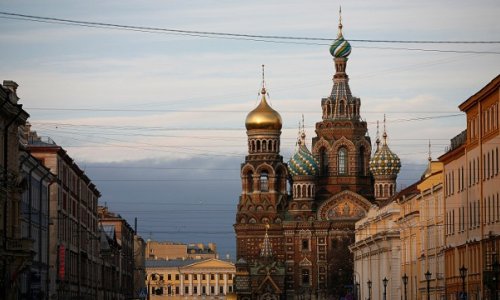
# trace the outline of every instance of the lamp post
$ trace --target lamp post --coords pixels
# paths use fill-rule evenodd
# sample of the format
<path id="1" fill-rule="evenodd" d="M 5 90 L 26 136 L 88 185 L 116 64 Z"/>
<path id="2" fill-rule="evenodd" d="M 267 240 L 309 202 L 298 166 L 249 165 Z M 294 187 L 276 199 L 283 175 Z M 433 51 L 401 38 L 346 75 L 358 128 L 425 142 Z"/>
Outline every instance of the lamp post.
<path id="1" fill-rule="evenodd" d="M 383 280 L 382 279 L 384 288 L 383 296 L 383 300 L 386 300 L 386 289 L 388 282 L 388 280 L 385 276 Z"/>
<path id="2" fill-rule="evenodd" d="M 372 281 L 370 280 L 367 281 L 368 291 L 368 300 L 371 300 L 371 293 Z"/>
<path id="3" fill-rule="evenodd" d="M 404 300 L 407 300 L 407 289 L 408 277 L 406 273 L 402 276 L 402 280 L 404 285 Z"/>
<path id="4" fill-rule="evenodd" d="M 427 282 L 427 300 L 430 300 L 430 280 L 432 275 L 433 274 L 429 272 L 429 270 L 427 270 L 427 272 L 424 274 Z"/>
<path id="5" fill-rule="evenodd" d="M 465 285 L 465 281 L 467 274 L 467 269 L 464 265 L 458 270 L 460 271 L 460 275 L 462 282 L 462 299 L 466 299 Z"/>

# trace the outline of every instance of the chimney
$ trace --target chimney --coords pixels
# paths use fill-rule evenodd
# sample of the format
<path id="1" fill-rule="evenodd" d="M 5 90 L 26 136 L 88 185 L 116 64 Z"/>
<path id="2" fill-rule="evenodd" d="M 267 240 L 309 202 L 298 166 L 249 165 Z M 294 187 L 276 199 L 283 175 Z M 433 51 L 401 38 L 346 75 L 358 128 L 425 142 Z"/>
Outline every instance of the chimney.
<path id="1" fill-rule="evenodd" d="M 19 99 L 20 99 L 17 95 L 17 91 L 18 85 L 15 81 L 9 80 L 4 80 L 3 83 L 4 88 L 5 88 L 10 91 L 9 96 L 10 100 L 13 104 L 17 104 Z"/>

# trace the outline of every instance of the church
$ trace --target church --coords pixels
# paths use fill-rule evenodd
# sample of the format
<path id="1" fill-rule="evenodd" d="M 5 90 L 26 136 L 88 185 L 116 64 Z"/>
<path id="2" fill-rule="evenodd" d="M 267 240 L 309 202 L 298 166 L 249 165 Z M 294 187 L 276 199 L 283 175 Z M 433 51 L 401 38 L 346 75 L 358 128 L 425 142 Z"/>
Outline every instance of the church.
<path id="1" fill-rule="evenodd" d="M 354 223 L 362 218 L 372 205 L 379 205 L 395 194 L 397 175 L 401 167 L 400 159 L 388 147 L 385 123 L 381 142 L 377 131 L 376 148 L 372 157 L 372 145 L 367 130 L 367 123 L 360 117 L 361 100 L 351 94 L 346 68 L 351 49 L 350 43 L 343 37 L 342 22 L 340 18 L 337 37 L 330 47 L 335 69 L 332 89 L 328 97 L 321 99 L 322 119 L 316 123 L 311 150 L 307 148 L 304 125 L 299 131 L 296 151 L 287 163 L 280 154 L 281 115 L 268 104 L 266 87 L 263 81 L 260 104 L 247 115 L 245 124 L 248 138 L 248 154 L 241 166 L 241 194 L 238 203 L 235 224 L 237 254 L 235 288 L 238 299 L 326 299 L 356 294 L 356 276 L 353 272 L 353 258 L 347 247 L 354 242 Z"/>

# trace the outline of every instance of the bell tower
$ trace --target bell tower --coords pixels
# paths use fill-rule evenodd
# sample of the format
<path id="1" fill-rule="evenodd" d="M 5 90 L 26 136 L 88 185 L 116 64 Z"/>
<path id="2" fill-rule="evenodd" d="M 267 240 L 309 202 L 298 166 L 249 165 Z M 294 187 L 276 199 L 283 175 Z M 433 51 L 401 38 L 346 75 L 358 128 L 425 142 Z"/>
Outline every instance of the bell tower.
<path id="1" fill-rule="evenodd" d="M 282 124 L 281 115 L 269 105 L 267 100 L 268 96 L 264 78 L 264 66 L 262 66 L 262 86 L 260 94 L 260 104 L 248 114 L 245 122 L 248 140 L 248 153 L 242 166 L 240 175 L 242 189 L 237 210 L 235 229 L 237 238 L 237 258 L 243 258 L 249 262 L 259 257 L 260 246 L 267 225 L 268 227 L 268 237 L 272 244 L 276 246 L 275 252 L 278 259 L 283 257 L 281 247 L 282 232 L 281 225 L 287 200 L 286 187 L 287 169 L 280 154 L 280 139 Z"/>

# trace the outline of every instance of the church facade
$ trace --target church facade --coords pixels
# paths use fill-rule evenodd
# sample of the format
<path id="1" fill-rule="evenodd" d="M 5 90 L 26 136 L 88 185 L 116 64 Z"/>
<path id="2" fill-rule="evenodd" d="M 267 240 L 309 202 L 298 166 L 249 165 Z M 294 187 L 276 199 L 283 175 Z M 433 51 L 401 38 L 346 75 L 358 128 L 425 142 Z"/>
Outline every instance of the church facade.
<path id="1" fill-rule="evenodd" d="M 339 30 L 337 38 L 330 47 L 335 67 L 332 90 L 329 96 L 321 100 L 322 120 L 316 123 L 311 152 L 307 147 L 304 127 L 300 130 L 297 149 L 288 163 L 284 162 L 280 154 L 281 116 L 267 102 L 267 92 L 263 81 L 260 104 L 248 114 L 245 122 L 248 140 L 248 154 L 241 166 L 241 178 L 242 190 L 237 209 L 235 228 L 237 244 L 237 255 L 235 289 L 239 299 L 325 299 L 331 296 L 356 295 L 356 288 L 352 255 L 347 247 L 354 242 L 354 223 L 365 216 L 371 206 L 388 199 L 395 194 L 396 179 L 400 166 L 400 159 L 388 148 L 385 122 L 382 146 L 377 136 L 377 148 L 373 156 L 371 141 L 367 133 L 367 124 L 360 116 L 361 100 L 352 95 L 346 68 L 351 46 L 342 33 L 342 23 L 339 21 Z"/>

